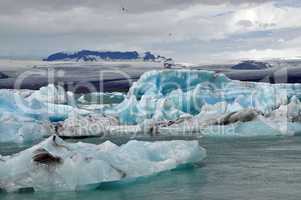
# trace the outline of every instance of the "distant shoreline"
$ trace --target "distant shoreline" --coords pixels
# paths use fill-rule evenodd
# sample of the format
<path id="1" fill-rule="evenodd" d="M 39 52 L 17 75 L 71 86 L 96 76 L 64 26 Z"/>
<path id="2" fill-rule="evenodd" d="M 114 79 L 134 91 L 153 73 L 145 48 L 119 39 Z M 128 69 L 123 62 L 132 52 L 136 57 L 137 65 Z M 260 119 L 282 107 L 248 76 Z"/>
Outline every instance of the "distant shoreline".
<path id="1" fill-rule="evenodd" d="M 0 60 L 0 73 L 2 73 L 9 76 L 11 78 L 0 78 L 0 89 L 15 89 L 15 83 L 17 78 L 24 73 L 43 74 L 43 76 L 39 75 L 35 75 L 25 78 L 21 85 L 20 89 L 27 89 L 36 90 L 51 83 L 58 83 L 68 90 L 73 89 L 79 84 L 92 84 L 96 90 L 100 92 L 127 91 L 133 82 L 135 82 L 144 72 L 152 70 L 163 70 L 164 68 L 162 63 L 152 62 L 130 62 L 132 61 L 124 62 L 58 62 L 28 61 L 22 61 Z M 301 67 L 298 66 L 299 62 L 297 62 L 288 67 L 286 63 L 279 67 L 274 67 L 269 69 L 259 70 L 232 70 L 230 64 L 218 65 L 213 65 L 195 66 L 190 69 L 203 70 L 209 70 L 223 73 L 228 77 L 233 80 L 276 83 L 301 83 Z M 52 73 L 56 74 L 58 72 L 63 72 L 64 76 L 62 77 L 55 75 L 51 81 L 48 80 L 48 74 Z M 83 88 L 79 87 L 73 92 L 78 93 L 86 93 L 87 91 Z"/>

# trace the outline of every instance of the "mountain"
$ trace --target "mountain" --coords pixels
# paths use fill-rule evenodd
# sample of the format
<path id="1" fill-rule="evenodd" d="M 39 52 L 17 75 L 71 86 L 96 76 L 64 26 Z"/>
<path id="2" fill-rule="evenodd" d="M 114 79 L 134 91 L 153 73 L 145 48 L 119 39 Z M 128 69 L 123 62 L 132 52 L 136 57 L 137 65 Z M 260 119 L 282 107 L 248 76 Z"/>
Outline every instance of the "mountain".
<path id="1" fill-rule="evenodd" d="M 270 64 L 263 62 L 256 61 L 250 60 L 246 60 L 248 61 L 244 61 L 238 64 L 231 67 L 232 69 L 241 70 L 253 70 L 264 69 L 268 69 L 272 67 Z"/>
<path id="2" fill-rule="evenodd" d="M 60 52 L 49 55 L 47 58 L 43 59 L 43 61 L 93 61 L 104 60 L 111 61 L 130 60 L 134 60 L 153 61 L 162 62 L 170 60 L 170 58 L 166 58 L 162 56 L 156 56 L 150 52 L 145 52 L 141 54 L 140 54 L 136 51 L 122 51 L 124 52 L 118 51 L 96 51 L 86 50 L 82 50 L 77 52 L 72 53 Z"/>

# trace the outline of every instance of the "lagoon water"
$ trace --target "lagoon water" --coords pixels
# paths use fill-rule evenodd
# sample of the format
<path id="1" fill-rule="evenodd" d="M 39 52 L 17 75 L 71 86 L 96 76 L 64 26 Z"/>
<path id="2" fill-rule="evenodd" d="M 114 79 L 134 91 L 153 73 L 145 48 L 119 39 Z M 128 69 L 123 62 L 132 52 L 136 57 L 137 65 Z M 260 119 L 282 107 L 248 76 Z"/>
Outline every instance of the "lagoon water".
<path id="1" fill-rule="evenodd" d="M 272 138 L 231 138 L 227 139 L 215 138 L 202 138 L 199 144 L 208 150 L 208 156 L 203 162 L 198 164 L 192 168 L 180 169 L 173 171 L 167 172 L 151 177 L 138 180 L 134 182 L 102 185 L 98 190 L 91 191 L 77 192 L 44 193 L 0 194 L 0 200 L 30 200 L 39 199 L 48 200 L 57 199 L 61 200 L 66 199 L 101 200 L 116 200 L 120 199 L 125 200 L 146 200 L 150 199 L 163 200 L 176 199 L 199 200 L 203 199 L 206 200 L 217 199 L 221 200 L 248 199 L 256 200 L 267 199 L 300 199 L 301 195 L 301 137 L 276 137 Z M 24 146 L 17 148 L 12 145 L 0 145 L 0 154 L 6 154 L 18 151 L 24 148 Z M 93 139 L 96 144 L 98 139 Z"/>

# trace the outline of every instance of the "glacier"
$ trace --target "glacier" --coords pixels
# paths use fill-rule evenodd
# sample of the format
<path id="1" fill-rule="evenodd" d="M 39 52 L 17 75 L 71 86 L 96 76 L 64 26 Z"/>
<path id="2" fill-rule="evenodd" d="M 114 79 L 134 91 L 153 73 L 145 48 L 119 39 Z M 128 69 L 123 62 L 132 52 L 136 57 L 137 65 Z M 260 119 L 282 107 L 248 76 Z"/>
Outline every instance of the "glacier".
<path id="1" fill-rule="evenodd" d="M 0 142 L 17 142 L 35 140 L 36 138 L 48 136 L 54 133 L 64 137 L 73 137 L 131 134 L 166 135 L 170 136 L 180 135 L 184 136 L 191 134 L 197 136 L 254 136 L 277 135 L 301 135 L 301 106 L 300 102 L 301 96 L 301 84 L 274 84 L 255 82 L 246 82 L 231 80 L 222 74 L 210 71 L 185 69 L 177 70 L 150 71 L 143 74 L 138 81 L 133 84 L 127 94 L 117 92 L 107 93 L 97 92 L 76 97 L 72 92 L 67 92 L 60 86 L 51 84 L 35 91 L 25 90 L 0 90 Z M 43 130 L 33 134 L 33 129 Z M 103 99 L 101 101 L 92 99 Z"/>
<path id="2" fill-rule="evenodd" d="M 198 141 L 173 141 L 145 142 L 132 140 L 123 145 L 118 146 L 108 141 L 98 145 L 84 143 L 80 142 L 76 143 L 66 143 L 55 134 L 39 144 L 12 156 L 0 156 L 0 188 L 5 191 L 9 192 L 26 191 L 74 191 L 98 188 L 101 183 L 129 180 L 134 180 L 135 178 L 149 176 L 165 171 L 174 169 L 181 166 L 201 162 L 206 156 L 206 150 L 199 146 Z"/>

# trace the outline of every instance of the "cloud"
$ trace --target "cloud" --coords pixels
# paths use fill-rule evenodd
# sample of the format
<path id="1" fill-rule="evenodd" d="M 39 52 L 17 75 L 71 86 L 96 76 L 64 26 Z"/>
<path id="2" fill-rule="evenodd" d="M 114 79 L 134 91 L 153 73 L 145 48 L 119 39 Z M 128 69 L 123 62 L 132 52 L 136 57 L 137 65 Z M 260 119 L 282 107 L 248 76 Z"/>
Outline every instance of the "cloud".
<path id="1" fill-rule="evenodd" d="M 244 20 L 246 19 L 242 20 L 239 20 L 236 24 L 240 26 L 247 27 L 245 28 L 252 27 L 253 26 L 253 22 L 249 20 Z"/>
<path id="2" fill-rule="evenodd" d="M 249 31 L 279 29 L 283 28 L 300 27 L 301 25 L 301 16 L 297 13 L 300 13 L 300 8 L 296 7 L 280 7 L 276 5 L 278 4 L 272 3 L 266 3 L 254 7 L 242 9 L 238 11 L 234 14 L 232 22 L 230 22 L 232 26 L 235 31 Z M 241 22 L 246 22 L 251 26 L 242 26 Z"/>
<path id="3" fill-rule="evenodd" d="M 292 41 L 297 39 L 300 34 L 301 24 L 300 7 L 294 7 L 294 2 L 286 0 L 286 4 L 281 4 L 277 1 L 245 0 L 230 0 L 226 1 L 218 0 L 189 0 L 185 1 L 179 0 L 158 0 L 154 1 L 144 0 L 71 0 L 67 1 L 57 0 L 48 1 L 32 0 L 17 1 L 13 0 L 1 0 L 0 5 L 0 55 L 32 55 L 45 56 L 49 53 L 62 50 L 94 49 L 103 50 L 153 50 L 159 53 L 165 53 L 179 61 L 196 62 L 205 59 L 216 59 L 217 55 L 224 59 L 229 55 L 237 55 L 241 52 L 248 52 L 256 49 L 256 53 L 268 49 L 277 50 L 282 49 L 296 49 Z"/>
<path id="4" fill-rule="evenodd" d="M 249 59 L 265 59 L 282 58 L 286 58 L 290 59 L 299 58 L 301 57 L 300 54 L 301 48 L 286 48 L 282 49 L 264 49 L 260 50 L 256 49 L 252 49 L 247 51 L 229 52 L 222 53 L 215 55 L 217 58 L 226 57 L 231 60 L 231 59 L 234 60 L 242 59 L 240 60 Z"/>
<path id="5" fill-rule="evenodd" d="M 119 11 L 124 7 L 128 12 L 139 13 L 143 13 L 153 11 L 159 11 L 171 9 L 181 9 L 192 6 L 196 4 L 210 5 L 233 4 L 235 5 L 240 4 L 256 4 L 270 1 L 272 0 L 201 0 L 203 1 L 195 0 L 158 0 L 154 1 L 144 0 L 53 0 L 49 1 L 33 0 L 24 0 L 20 1 L 16 0 L 1 0 L 0 6 L 0 10 L 2 14 L 7 13 L 20 13 L 20 11 L 28 10 L 51 11 L 71 10 L 79 7 L 93 9 L 101 11 Z"/>

